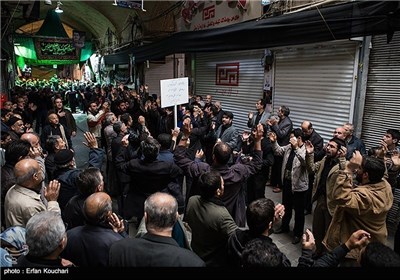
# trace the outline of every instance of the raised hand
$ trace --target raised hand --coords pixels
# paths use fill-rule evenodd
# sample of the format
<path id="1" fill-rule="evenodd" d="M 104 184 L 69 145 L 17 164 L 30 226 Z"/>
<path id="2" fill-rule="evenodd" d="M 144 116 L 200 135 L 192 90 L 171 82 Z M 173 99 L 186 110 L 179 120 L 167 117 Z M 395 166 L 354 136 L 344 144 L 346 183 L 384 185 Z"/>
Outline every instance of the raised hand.
<path id="1" fill-rule="evenodd" d="M 107 218 L 108 218 L 108 222 L 109 224 L 112 228 L 114 232 L 119 233 L 124 231 L 125 229 L 125 227 L 123 219 L 119 219 L 117 215 L 115 213 L 111 213 L 110 211 L 110 213 Z"/>
<path id="2" fill-rule="evenodd" d="M 400 153 L 396 150 L 392 152 L 391 158 L 393 163 L 397 168 L 398 170 L 400 167 Z"/>
<path id="3" fill-rule="evenodd" d="M 85 132 L 84 135 L 85 138 L 87 142 L 83 142 L 84 145 L 90 148 L 98 148 L 98 145 L 97 140 L 93 133 L 89 132 Z"/>
<path id="4" fill-rule="evenodd" d="M 129 138 L 129 134 L 126 135 L 122 138 L 121 143 L 123 147 L 128 147 L 129 143 L 129 139 L 127 138 Z"/>
<path id="5" fill-rule="evenodd" d="M 305 230 L 307 231 L 303 234 L 302 239 L 302 248 L 304 249 L 308 249 L 314 251 L 316 247 L 315 243 L 315 239 L 312 232 L 308 229 Z"/>
<path id="6" fill-rule="evenodd" d="M 350 171 L 354 172 L 361 168 L 362 162 L 362 156 L 360 152 L 356 150 L 356 151 L 353 152 L 353 156 L 350 159 L 347 165 L 347 168 L 351 170 Z"/>
<path id="7" fill-rule="evenodd" d="M 201 149 L 197 151 L 195 155 L 195 159 L 196 158 L 200 159 L 203 158 L 204 154 L 204 151 Z"/>
<path id="8" fill-rule="evenodd" d="M 312 141 L 307 140 L 305 143 L 306 150 L 307 154 L 312 154 L 314 151 L 314 147 L 312 143 L 310 142 Z"/>
<path id="9" fill-rule="evenodd" d="M 347 148 L 343 146 L 338 150 L 337 156 L 340 157 L 345 158 L 347 154 Z"/>
<path id="10" fill-rule="evenodd" d="M 139 116 L 138 119 L 138 123 L 143 126 L 145 126 L 145 117 L 143 116 Z"/>
<path id="11" fill-rule="evenodd" d="M 53 181 L 50 181 L 48 186 L 44 188 L 44 194 L 45 198 L 49 201 L 57 201 L 59 194 L 60 187 L 60 183 L 56 180 L 51 180 Z"/>
<path id="12" fill-rule="evenodd" d="M 275 206 L 274 211 L 275 209 L 274 214 L 274 222 L 279 220 L 282 219 L 285 214 L 285 209 L 284 205 L 283 205 L 279 203 Z"/>
<path id="13" fill-rule="evenodd" d="M 185 136 L 188 137 L 190 136 L 192 129 L 191 119 L 189 118 L 185 118 L 183 122 L 183 124 L 182 129 Z"/>
<path id="14" fill-rule="evenodd" d="M 175 129 L 171 129 L 171 134 L 172 138 L 176 139 L 178 136 L 180 132 L 180 128 L 178 127 L 173 128 Z"/>
<path id="15" fill-rule="evenodd" d="M 276 142 L 277 138 L 277 135 L 273 132 L 269 132 L 268 135 L 269 138 L 271 143 Z"/>
<path id="16" fill-rule="evenodd" d="M 370 233 L 367 232 L 363 230 L 358 230 L 352 233 L 352 234 L 346 242 L 345 244 L 348 249 L 352 250 L 352 249 L 365 247 L 369 242 L 369 240 L 371 237 Z"/>
<path id="17" fill-rule="evenodd" d="M 259 141 L 261 141 L 264 136 L 264 126 L 262 124 L 258 124 L 255 131 L 251 132 L 253 133 L 253 136 L 256 142 Z"/>

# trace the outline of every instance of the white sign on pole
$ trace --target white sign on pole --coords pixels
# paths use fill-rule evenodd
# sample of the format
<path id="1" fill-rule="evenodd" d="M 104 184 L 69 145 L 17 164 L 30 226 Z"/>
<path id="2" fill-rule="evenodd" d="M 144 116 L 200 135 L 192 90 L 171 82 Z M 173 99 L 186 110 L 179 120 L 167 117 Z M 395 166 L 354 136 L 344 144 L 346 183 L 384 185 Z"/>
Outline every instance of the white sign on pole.
<path id="1" fill-rule="evenodd" d="M 161 98 L 161 107 L 163 108 L 171 106 L 183 104 L 188 103 L 189 95 L 189 91 L 188 76 L 183 78 L 169 79 L 164 80 L 160 80 Z"/>

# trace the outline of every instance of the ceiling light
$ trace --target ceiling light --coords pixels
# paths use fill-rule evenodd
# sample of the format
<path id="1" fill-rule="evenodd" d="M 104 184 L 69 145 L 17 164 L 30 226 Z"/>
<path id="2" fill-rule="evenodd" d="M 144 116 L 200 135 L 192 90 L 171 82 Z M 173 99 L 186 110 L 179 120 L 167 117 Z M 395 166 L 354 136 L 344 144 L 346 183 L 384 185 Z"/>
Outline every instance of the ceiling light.
<path id="1" fill-rule="evenodd" d="M 63 5 L 60 0 L 59 2 L 58 0 L 57 5 L 57 6 L 55 10 L 56 13 L 63 13 L 63 11 L 61 7 L 61 5 Z"/>
<path id="2" fill-rule="evenodd" d="M 47 5 L 52 5 L 52 1 L 50 0 L 46 0 L 43 2 Z"/>

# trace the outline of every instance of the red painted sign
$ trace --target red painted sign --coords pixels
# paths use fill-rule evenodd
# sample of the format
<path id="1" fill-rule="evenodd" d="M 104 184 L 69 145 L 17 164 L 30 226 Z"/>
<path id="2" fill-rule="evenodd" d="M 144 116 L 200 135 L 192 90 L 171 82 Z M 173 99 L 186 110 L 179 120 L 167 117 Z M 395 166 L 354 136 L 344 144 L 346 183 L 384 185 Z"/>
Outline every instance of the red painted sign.
<path id="1" fill-rule="evenodd" d="M 239 86 L 239 62 L 237 63 L 232 63 L 216 64 L 216 85 L 231 86 Z"/>
<path id="2" fill-rule="evenodd" d="M 215 17 L 215 5 L 211 5 L 213 6 L 206 7 L 203 9 L 202 14 L 202 20 L 208 20 Z"/>

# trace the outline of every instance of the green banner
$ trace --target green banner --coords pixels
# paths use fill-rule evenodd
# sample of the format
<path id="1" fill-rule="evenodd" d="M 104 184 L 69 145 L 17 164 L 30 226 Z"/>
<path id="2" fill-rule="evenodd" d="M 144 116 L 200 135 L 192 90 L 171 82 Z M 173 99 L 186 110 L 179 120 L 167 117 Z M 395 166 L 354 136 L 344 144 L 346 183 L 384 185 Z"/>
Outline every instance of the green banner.
<path id="1" fill-rule="evenodd" d="M 80 56 L 80 49 L 74 47 L 71 39 L 67 38 L 42 38 L 38 37 L 40 38 L 35 38 L 35 45 L 36 53 L 38 60 L 79 60 Z"/>

